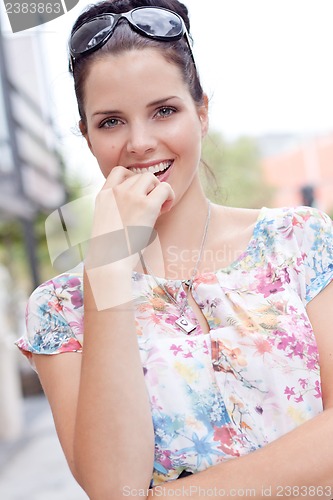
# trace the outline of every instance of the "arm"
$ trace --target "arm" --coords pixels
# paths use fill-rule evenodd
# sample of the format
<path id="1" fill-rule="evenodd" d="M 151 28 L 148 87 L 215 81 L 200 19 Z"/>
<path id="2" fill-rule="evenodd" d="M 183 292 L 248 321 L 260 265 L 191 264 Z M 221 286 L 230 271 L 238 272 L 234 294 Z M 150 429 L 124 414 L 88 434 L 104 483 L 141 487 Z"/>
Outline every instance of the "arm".
<path id="1" fill-rule="evenodd" d="M 77 354 L 64 354 L 57 356 L 35 356 L 36 366 L 43 386 L 50 403 L 60 441 L 73 474 L 92 500 L 120 498 L 124 486 L 137 489 L 147 489 L 152 476 L 154 452 L 154 435 L 150 409 L 137 342 L 131 293 L 132 259 L 128 258 L 119 262 L 101 267 L 95 266 L 89 259 L 89 267 L 84 276 L 84 346 L 82 358 Z M 120 167 L 112 171 L 96 205 L 93 235 L 111 233 L 120 228 L 114 223 L 109 223 L 114 210 L 119 209 L 123 226 L 142 225 L 151 228 L 167 198 L 172 199 L 171 188 L 165 183 L 161 183 L 151 174 L 138 176 Z M 116 206 L 112 207 L 114 193 L 118 195 Z M 105 303 L 100 307 L 100 297 Z"/>
<path id="2" fill-rule="evenodd" d="M 251 494 L 251 498 L 264 498 L 263 489 L 269 494 L 270 498 L 288 497 L 333 499 L 333 386 L 333 282 L 308 304 L 308 313 L 316 335 L 320 358 L 322 386 L 324 409 L 323 413 L 261 449 L 240 458 L 234 459 L 191 476 L 163 485 L 164 498 L 172 494 L 169 490 L 184 491 L 182 498 L 186 498 L 186 493 L 191 492 L 191 498 L 197 500 L 204 495 L 200 489 L 208 491 L 215 488 L 223 490 L 231 496 L 238 498 L 244 497 L 244 490 L 248 489 Z M 237 497 L 232 490 L 243 490 L 243 494 Z M 154 497 L 152 493 L 147 498 Z"/>
<path id="3" fill-rule="evenodd" d="M 153 468 L 154 437 L 150 411 L 138 348 L 131 303 L 101 311 L 96 311 L 88 280 L 85 280 L 85 323 L 84 354 L 68 353 L 52 356 L 34 355 L 37 370 L 47 397 L 50 403 L 58 435 L 69 466 L 75 478 L 87 493 L 91 499 L 110 498 L 119 498 L 121 489 L 126 485 L 136 488 L 143 487 L 148 488 Z M 122 272 L 121 280 L 109 275 L 110 283 L 114 282 L 116 293 L 120 294 L 120 287 L 130 284 L 130 279 Z"/>
<path id="4" fill-rule="evenodd" d="M 148 397 L 137 343 L 133 307 L 130 303 L 100 311 L 95 308 L 89 281 L 85 276 L 85 336 L 74 438 L 74 459 L 83 481 L 83 487 L 92 499 L 107 498 L 119 498 L 124 485 L 132 485 L 137 488 L 149 485 L 153 467 L 154 445 L 154 436 Z M 119 294 L 121 289 L 127 287 L 130 295 L 131 278 L 122 270 L 117 278 L 114 273 L 109 275 L 109 293 Z"/>

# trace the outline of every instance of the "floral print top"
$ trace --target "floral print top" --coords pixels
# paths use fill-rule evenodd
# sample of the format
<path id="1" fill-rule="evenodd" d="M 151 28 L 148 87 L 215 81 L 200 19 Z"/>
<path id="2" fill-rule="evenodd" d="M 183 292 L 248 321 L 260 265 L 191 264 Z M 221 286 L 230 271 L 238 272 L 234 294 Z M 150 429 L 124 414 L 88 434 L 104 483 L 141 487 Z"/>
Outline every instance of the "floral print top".
<path id="1" fill-rule="evenodd" d="M 210 333 L 204 334 L 199 326 L 188 336 L 174 323 L 179 311 L 151 276 L 134 272 L 132 276 L 133 292 L 136 305 L 136 329 L 144 375 L 149 393 L 155 433 L 155 459 L 152 486 L 176 478 L 184 471 L 196 473 L 220 462 L 241 456 L 266 445 L 322 411 L 321 384 L 316 340 L 306 312 L 306 304 L 333 280 L 333 239 L 332 220 L 325 214 L 309 207 L 261 209 L 250 243 L 245 252 L 232 264 L 216 272 L 196 275 L 192 293 L 210 327 Z M 83 343 L 83 310 L 82 269 L 76 269 L 44 283 L 32 294 L 27 309 L 27 334 L 15 343 L 31 361 L 31 353 L 51 355 L 71 351 L 81 352 Z M 159 279 L 181 305 L 185 299 L 185 291 L 180 280 Z M 187 318 L 197 323 L 189 305 L 186 310 Z"/>

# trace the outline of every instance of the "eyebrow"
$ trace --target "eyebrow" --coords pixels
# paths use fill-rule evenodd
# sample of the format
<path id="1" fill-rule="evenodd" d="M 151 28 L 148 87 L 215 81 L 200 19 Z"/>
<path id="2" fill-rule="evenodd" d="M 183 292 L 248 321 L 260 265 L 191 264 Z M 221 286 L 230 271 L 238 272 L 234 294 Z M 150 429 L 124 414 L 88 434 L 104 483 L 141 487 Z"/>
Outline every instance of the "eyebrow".
<path id="1" fill-rule="evenodd" d="M 179 99 L 179 97 L 177 96 L 170 96 L 165 98 L 159 99 L 148 104 L 147 108 L 158 106 L 167 103 L 168 101 L 176 98 Z M 91 116 L 102 115 L 122 114 L 122 111 L 115 109 L 116 110 L 99 111 L 96 112 Z"/>

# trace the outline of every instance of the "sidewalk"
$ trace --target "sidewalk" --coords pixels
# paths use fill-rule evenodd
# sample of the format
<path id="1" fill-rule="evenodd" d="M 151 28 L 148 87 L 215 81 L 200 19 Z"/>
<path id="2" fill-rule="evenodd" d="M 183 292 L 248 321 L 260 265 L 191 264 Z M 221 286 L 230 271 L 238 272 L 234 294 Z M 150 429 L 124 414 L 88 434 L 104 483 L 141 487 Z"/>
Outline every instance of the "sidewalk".
<path id="1" fill-rule="evenodd" d="M 88 500 L 87 496 L 73 478 L 69 470 L 55 432 L 51 412 L 44 397 L 39 395 L 26 398 L 24 402 L 26 429 L 26 434 L 14 443 L 5 443 L 0 441 L 0 500 Z"/>

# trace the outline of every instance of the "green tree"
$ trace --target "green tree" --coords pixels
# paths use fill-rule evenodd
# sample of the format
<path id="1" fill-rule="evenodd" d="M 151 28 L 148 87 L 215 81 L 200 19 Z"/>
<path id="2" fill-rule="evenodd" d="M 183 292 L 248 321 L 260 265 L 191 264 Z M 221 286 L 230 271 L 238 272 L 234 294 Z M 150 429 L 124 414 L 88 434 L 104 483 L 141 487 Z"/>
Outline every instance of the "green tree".
<path id="1" fill-rule="evenodd" d="M 210 174 L 205 175 L 201 172 L 200 176 L 204 186 L 205 191 L 208 197 L 220 204 L 238 207 L 257 208 L 265 205 L 269 207 L 272 194 L 272 189 L 265 184 L 261 167 L 261 159 L 259 149 L 255 139 L 247 137 L 241 137 L 232 142 L 225 141 L 219 132 L 211 132 L 204 141 L 202 158 L 204 162 L 215 175 L 216 183 Z"/>
<path id="2" fill-rule="evenodd" d="M 7 220 L 0 220 L 0 263 L 6 267 L 15 286 L 30 294 L 32 285 L 30 270 L 26 252 L 23 229 L 20 221 L 14 218 Z M 51 278 L 57 273 L 53 268 L 50 260 L 45 233 L 45 220 L 49 216 L 49 212 L 40 211 L 33 222 L 34 235 L 36 246 L 36 255 L 41 282 Z M 82 188 L 80 183 L 74 179 L 65 178 L 67 198 L 66 202 L 77 199 L 81 196 Z"/>

